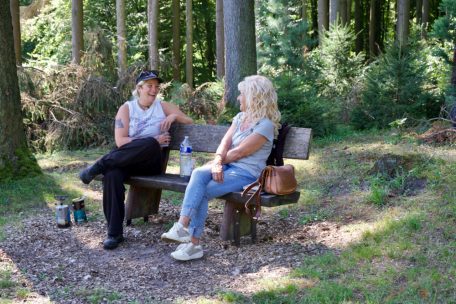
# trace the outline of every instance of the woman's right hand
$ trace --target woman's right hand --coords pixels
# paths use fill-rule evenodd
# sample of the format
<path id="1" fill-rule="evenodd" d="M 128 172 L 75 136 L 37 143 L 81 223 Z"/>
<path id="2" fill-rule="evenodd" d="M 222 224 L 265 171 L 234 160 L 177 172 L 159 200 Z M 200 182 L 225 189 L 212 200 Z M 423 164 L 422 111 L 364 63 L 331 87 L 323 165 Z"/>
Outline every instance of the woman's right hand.
<path id="1" fill-rule="evenodd" d="M 171 141 L 171 137 L 169 133 L 170 132 L 164 132 L 154 138 L 159 142 L 159 143 L 161 146 L 165 146 L 169 145 L 170 141 Z"/>
<path id="2" fill-rule="evenodd" d="M 222 183 L 224 179 L 222 160 L 222 159 L 220 155 L 216 155 L 215 159 L 213 160 L 211 168 L 212 178 L 215 181 L 219 183 Z"/>

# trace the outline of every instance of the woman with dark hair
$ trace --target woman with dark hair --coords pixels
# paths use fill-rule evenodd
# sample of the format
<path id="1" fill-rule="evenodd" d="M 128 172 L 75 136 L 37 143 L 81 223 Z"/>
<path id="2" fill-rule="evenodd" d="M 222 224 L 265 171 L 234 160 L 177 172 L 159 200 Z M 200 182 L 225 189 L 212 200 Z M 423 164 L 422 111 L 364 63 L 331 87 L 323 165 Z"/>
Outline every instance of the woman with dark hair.
<path id="1" fill-rule="evenodd" d="M 177 106 L 171 103 L 164 102 L 157 98 L 162 80 L 158 75 L 158 71 L 144 71 L 136 78 L 136 86 L 133 92 L 133 99 L 124 103 L 118 110 L 115 120 L 115 142 L 117 147 L 99 159 L 91 166 L 82 171 L 79 176 L 83 183 L 88 184 L 99 174 L 103 174 L 103 210 L 107 221 L 108 231 L 107 237 L 103 244 L 104 249 L 115 249 L 123 240 L 123 224 L 125 213 L 124 201 L 125 197 L 124 181 L 131 175 L 152 175 L 161 173 L 161 145 L 169 144 L 171 139 L 168 131 L 172 123 L 177 122 L 185 124 L 192 124 L 192 119 L 179 110 Z"/>

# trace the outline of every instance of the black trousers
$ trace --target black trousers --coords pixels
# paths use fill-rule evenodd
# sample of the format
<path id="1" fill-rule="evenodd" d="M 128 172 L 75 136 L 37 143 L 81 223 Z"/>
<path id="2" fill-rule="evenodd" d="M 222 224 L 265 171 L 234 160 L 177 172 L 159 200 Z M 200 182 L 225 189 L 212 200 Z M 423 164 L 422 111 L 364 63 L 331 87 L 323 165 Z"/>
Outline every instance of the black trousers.
<path id="1" fill-rule="evenodd" d="M 161 173 L 162 155 L 161 148 L 157 140 L 153 138 L 147 138 L 143 139 L 137 139 L 120 147 L 114 149 L 97 161 L 102 168 L 104 176 L 103 181 L 103 210 L 107 223 L 109 236 L 118 236 L 123 234 L 123 223 L 125 215 L 125 207 L 124 203 L 125 197 L 125 191 L 124 182 L 129 176 L 136 175 L 153 175 Z"/>

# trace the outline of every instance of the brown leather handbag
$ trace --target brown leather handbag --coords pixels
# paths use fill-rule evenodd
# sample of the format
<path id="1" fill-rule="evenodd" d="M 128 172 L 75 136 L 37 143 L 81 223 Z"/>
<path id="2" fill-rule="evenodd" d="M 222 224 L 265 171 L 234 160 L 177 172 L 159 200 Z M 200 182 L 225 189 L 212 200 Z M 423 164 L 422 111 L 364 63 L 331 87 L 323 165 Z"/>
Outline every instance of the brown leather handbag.
<path id="1" fill-rule="evenodd" d="M 250 198 L 249 198 L 245 204 L 246 213 L 251 215 L 249 205 L 255 198 L 256 206 L 255 205 L 256 212 L 254 218 L 258 219 L 261 212 L 261 192 L 263 191 L 271 194 L 280 195 L 286 195 L 295 192 L 297 187 L 297 183 L 294 172 L 294 167 L 289 164 L 282 166 L 266 166 L 261 173 L 258 179 L 254 182 L 245 187 L 244 191 L 242 193 L 242 197 L 254 191 Z"/>

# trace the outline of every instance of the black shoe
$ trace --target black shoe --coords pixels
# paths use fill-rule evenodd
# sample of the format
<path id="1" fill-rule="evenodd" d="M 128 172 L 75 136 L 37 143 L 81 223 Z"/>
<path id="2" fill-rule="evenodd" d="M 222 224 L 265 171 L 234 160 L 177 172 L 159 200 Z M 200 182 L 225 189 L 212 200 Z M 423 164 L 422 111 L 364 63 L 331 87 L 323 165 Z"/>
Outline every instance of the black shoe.
<path id="1" fill-rule="evenodd" d="M 97 162 L 91 166 L 88 167 L 80 172 L 79 175 L 80 180 L 85 184 L 89 184 L 96 176 L 102 173 L 102 168 Z"/>
<path id="2" fill-rule="evenodd" d="M 104 240 L 103 244 L 103 248 L 109 250 L 117 248 L 120 243 L 124 240 L 124 238 L 121 234 L 120 236 L 114 236 L 116 237 L 110 236 L 108 236 L 108 238 Z"/>

